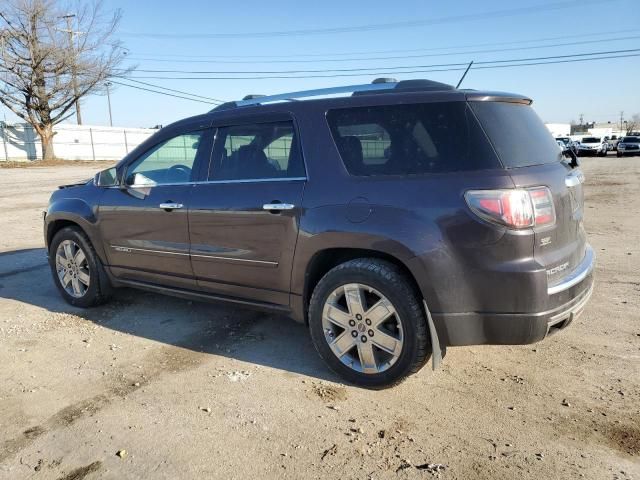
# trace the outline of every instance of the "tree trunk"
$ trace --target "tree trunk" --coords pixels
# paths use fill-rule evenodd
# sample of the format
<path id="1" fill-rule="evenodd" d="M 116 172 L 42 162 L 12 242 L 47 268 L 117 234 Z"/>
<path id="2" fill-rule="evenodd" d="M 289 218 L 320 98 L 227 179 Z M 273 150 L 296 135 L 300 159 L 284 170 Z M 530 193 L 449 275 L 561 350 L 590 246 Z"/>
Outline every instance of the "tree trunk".
<path id="1" fill-rule="evenodd" d="M 44 162 L 56 159 L 55 158 L 53 144 L 53 140 L 54 134 L 52 126 L 47 125 L 37 130 L 41 140 L 42 152 L 42 158 Z"/>

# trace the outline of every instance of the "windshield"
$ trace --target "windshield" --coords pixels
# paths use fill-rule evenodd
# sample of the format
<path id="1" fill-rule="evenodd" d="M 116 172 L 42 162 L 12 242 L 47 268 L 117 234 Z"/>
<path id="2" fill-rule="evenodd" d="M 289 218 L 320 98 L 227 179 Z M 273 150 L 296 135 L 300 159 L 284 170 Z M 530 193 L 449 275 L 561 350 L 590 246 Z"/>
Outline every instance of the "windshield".
<path id="1" fill-rule="evenodd" d="M 506 168 L 523 167 L 557 162 L 562 160 L 562 154 L 554 138 L 533 109 L 527 105 L 504 102 L 477 101 L 469 103 L 480 121 L 499 156 L 502 163 Z"/>
<path id="2" fill-rule="evenodd" d="M 631 143 L 639 143 L 640 141 L 640 137 L 632 136 L 626 136 L 628 137 L 624 137 L 622 141 L 624 142 Z"/>
<path id="3" fill-rule="evenodd" d="M 582 139 L 582 143 L 600 143 L 600 138 L 594 137 L 585 137 Z"/>

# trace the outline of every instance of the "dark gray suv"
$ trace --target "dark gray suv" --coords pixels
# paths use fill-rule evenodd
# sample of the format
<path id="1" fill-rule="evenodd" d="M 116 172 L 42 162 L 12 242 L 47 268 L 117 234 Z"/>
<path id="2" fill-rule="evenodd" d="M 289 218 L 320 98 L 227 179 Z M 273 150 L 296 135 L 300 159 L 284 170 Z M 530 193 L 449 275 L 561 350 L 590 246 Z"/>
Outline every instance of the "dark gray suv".
<path id="1" fill-rule="evenodd" d="M 45 219 L 44 231 L 53 277 L 63 297 L 74 306 L 89 307 L 105 302 L 114 287 L 133 287 L 194 299 L 223 301 L 280 312 L 308 325 L 315 346 L 327 365 L 348 381 L 375 389 L 390 385 L 419 370 L 432 355 L 435 368 L 448 346 L 488 344 L 524 344 L 536 342 L 567 326 L 579 314 L 591 294 L 594 257 L 583 230 L 583 176 L 571 151 L 562 152 L 530 106 L 532 100 L 519 95 L 458 89 L 428 80 L 392 81 L 263 97 L 248 97 L 163 128 L 113 167 L 82 184 L 62 187 L 52 195 Z"/>

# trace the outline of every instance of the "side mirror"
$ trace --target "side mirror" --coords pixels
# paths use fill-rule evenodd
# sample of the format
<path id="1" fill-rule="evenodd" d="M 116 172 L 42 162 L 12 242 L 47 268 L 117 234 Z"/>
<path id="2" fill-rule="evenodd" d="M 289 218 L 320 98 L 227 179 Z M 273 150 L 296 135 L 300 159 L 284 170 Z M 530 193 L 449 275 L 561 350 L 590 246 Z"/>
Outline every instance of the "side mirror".
<path id="1" fill-rule="evenodd" d="M 580 164 L 580 163 L 576 154 L 573 150 L 572 148 L 566 147 L 562 152 L 563 156 L 564 156 L 570 159 L 569 165 L 573 168 L 577 168 Z"/>
<path id="2" fill-rule="evenodd" d="M 157 182 L 149 178 L 141 173 L 133 173 L 132 175 L 128 176 L 125 183 L 128 187 L 132 187 L 145 188 L 157 186 Z"/>
<path id="3" fill-rule="evenodd" d="M 117 170 L 115 166 L 111 168 L 107 169 L 99 172 L 95 175 L 94 180 L 95 185 L 99 187 L 113 187 L 119 185 L 117 174 Z"/>

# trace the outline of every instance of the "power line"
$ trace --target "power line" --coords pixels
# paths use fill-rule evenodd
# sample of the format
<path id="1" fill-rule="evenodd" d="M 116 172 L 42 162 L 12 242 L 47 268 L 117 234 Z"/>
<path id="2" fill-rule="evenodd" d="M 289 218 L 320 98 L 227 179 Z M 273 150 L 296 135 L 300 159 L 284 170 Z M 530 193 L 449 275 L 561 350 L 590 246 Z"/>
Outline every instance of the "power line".
<path id="1" fill-rule="evenodd" d="M 225 100 L 222 100 L 210 97 L 194 94 L 161 86 L 145 82 L 140 81 L 129 77 L 124 77 L 125 80 L 152 87 L 172 92 L 186 95 L 212 101 L 216 103 L 225 103 Z"/>
<path id="2" fill-rule="evenodd" d="M 576 38 L 604 36 L 613 34 L 618 35 L 632 32 L 636 33 L 640 32 L 638 28 L 630 29 L 602 32 L 596 32 L 579 34 L 556 36 L 525 40 L 502 42 L 480 43 L 442 47 L 437 47 L 413 49 L 402 49 L 375 51 L 343 52 L 317 53 L 292 54 L 272 55 L 242 55 L 242 57 L 252 59 L 261 59 L 290 58 L 295 57 L 304 58 L 309 57 L 348 56 L 399 53 L 424 52 L 456 49 L 521 44 L 548 41 L 555 41 Z M 138 53 L 136 55 L 156 57 L 202 58 L 214 59 L 227 58 L 236 58 L 240 55 L 205 55 L 179 54 L 168 54 L 153 52 L 155 53 Z"/>
<path id="3" fill-rule="evenodd" d="M 170 93 L 159 91 L 137 86 L 124 83 L 115 80 L 111 80 L 111 82 L 120 85 L 132 88 L 149 92 L 168 96 L 197 102 L 212 105 L 218 104 L 218 102 L 214 103 L 215 102 L 206 101 L 187 97 L 179 95 L 175 95 Z"/>
<path id="4" fill-rule="evenodd" d="M 373 70 L 381 72 L 386 71 L 398 71 L 403 69 L 418 68 L 447 67 L 459 66 L 468 64 L 468 62 L 452 63 L 407 66 L 373 67 L 343 68 L 345 69 L 309 69 L 287 70 L 266 70 L 248 71 L 244 70 L 240 71 L 228 70 L 192 70 L 160 69 L 136 69 L 136 72 L 149 73 L 174 73 L 203 75 L 216 74 L 224 75 L 231 74 L 254 74 L 258 75 L 277 74 L 321 73 L 334 72 L 342 73 L 349 72 L 369 71 Z M 529 61 L 547 60 L 588 56 L 627 53 L 640 51 L 640 49 L 626 49 L 624 50 L 615 50 L 585 53 L 537 57 L 511 59 L 505 60 L 481 61 L 474 62 L 477 65 Z"/>
<path id="5" fill-rule="evenodd" d="M 205 77 L 201 76 L 197 77 L 140 76 L 135 78 L 153 79 L 160 80 L 255 80 L 278 79 L 301 79 L 324 78 L 355 77 L 383 75 L 387 75 L 391 72 L 369 71 L 370 72 L 351 73 L 324 75 L 313 75 L 293 76 L 289 75 L 273 76 L 258 76 L 244 77 L 240 76 L 224 77 Z M 583 62 L 623 58 L 640 57 L 640 53 L 636 54 L 612 55 L 588 58 L 553 60 L 541 62 L 537 62 L 494 65 L 482 65 L 474 68 L 474 70 L 526 66 L 569 63 Z M 450 68 L 436 68 L 412 70 L 408 70 L 397 72 L 399 74 L 430 73 L 439 72 L 463 71 L 466 67 L 466 64 L 460 64 L 460 67 Z"/>
<path id="6" fill-rule="evenodd" d="M 569 0 L 549 4 L 490 11 L 478 13 L 441 17 L 430 19 L 416 20 L 388 23 L 370 24 L 348 27 L 340 27 L 277 31 L 249 32 L 217 33 L 196 33 L 186 34 L 139 32 L 123 32 L 123 36 L 142 38 L 192 39 L 211 38 L 259 38 L 333 34 L 376 31 L 453 23 L 491 18 L 516 16 L 577 7 L 584 7 L 590 4 L 611 3 L 619 0 Z"/>
<path id="7" fill-rule="evenodd" d="M 344 58 L 301 60 L 264 60 L 266 61 L 244 60 L 233 61 L 225 60 L 201 60 L 167 59 L 163 58 L 159 59 L 151 57 L 146 58 L 134 56 L 130 57 L 131 60 L 172 63 L 210 63 L 223 64 L 288 63 L 351 62 L 357 61 L 401 59 L 465 55 L 476 54 L 539 49 L 551 48 L 589 44 L 611 42 L 626 40 L 639 39 L 640 35 L 630 36 L 607 39 L 561 43 L 494 49 L 475 50 L 456 52 L 403 55 L 399 56 L 368 57 L 362 58 Z"/>

